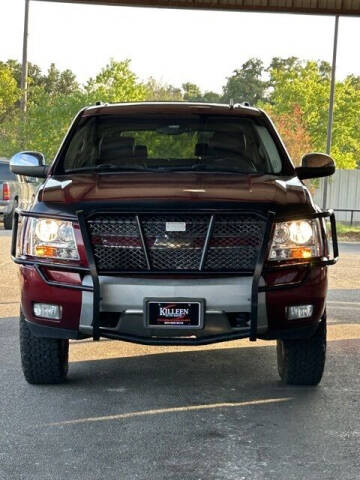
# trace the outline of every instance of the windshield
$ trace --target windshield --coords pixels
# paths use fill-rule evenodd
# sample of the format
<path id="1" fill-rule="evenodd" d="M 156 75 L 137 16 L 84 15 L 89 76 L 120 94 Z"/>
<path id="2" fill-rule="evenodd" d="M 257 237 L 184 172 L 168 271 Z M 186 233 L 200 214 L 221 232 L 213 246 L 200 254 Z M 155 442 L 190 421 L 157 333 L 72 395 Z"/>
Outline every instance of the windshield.
<path id="1" fill-rule="evenodd" d="M 254 119 L 214 115 L 192 115 L 187 117 L 166 116 L 122 117 L 110 115 L 83 118 L 72 135 L 63 155 L 62 173 L 91 170 L 104 171 L 134 170 L 157 171 L 189 171 L 193 170 L 219 172 L 236 172 L 245 174 L 268 173 L 278 173 L 283 169 L 279 152 L 273 139 L 268 130 L 258 119 Z"/>

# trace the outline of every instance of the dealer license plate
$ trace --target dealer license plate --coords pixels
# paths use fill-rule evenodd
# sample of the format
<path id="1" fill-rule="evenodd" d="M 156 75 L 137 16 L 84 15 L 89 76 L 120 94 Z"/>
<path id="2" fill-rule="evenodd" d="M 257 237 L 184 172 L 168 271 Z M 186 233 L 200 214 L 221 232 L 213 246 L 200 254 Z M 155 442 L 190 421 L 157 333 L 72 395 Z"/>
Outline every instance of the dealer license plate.
<path id="1" fill-rule="evenodd" d="M 157 299 L 145 299 L 145 322 L 148 327 L 154 328 L 158 327 L 171 328 L 203 328 L 204 300 L 193 300 L 189 301 L 185 300 Z"/>

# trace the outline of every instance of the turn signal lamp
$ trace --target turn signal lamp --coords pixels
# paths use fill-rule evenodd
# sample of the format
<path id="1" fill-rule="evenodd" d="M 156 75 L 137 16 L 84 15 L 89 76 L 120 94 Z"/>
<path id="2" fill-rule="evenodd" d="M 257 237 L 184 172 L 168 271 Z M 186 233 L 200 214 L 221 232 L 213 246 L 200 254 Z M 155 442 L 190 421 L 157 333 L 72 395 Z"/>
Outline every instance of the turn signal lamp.
<path id="1" fill-rule="evenodd" d="M 49 257 L 53 258 L 56 257 L 57 253 L 57 249 L 54 247 L 49 246 L 45 245 L 41 246 L 42 245 L 38 246 L 35 246 L 35 256 L 44 257 Z"/>
<path id="2" fill-rule="evenodd" d="M 311 258 L 312 256 L 312 252 L 311 248 L 303 247 L 299 247 L 301 248 L 292 248 L 290 252 L 290 258 L 298 259 L 302 259 Z"/>

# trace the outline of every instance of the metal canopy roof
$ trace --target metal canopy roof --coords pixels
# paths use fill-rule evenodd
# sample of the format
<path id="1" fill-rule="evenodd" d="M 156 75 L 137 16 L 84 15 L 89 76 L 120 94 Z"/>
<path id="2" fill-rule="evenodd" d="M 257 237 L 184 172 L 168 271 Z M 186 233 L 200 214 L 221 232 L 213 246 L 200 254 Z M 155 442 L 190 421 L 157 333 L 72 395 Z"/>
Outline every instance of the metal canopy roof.
<path id="1" fill-rule="evenodd" d="M 113 5 L 128 6 L 174 8 L 220 10 L 262 12 L 318 14 L 332 14 L 352 16 L 360 16 L 360 0 L 153 0 L 155 1 L 147 0 L 35 0 L 38 1 L 43 1 L 61 3 L 86 4 L 103 5 Z"/>

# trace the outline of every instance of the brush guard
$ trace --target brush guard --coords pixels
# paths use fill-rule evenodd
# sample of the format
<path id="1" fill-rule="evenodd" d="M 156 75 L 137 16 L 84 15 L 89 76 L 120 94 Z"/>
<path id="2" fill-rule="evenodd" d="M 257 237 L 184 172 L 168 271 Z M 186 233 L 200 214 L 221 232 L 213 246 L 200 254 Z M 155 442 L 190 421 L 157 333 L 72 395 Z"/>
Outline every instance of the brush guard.
<path id="1" fill-rule="evenodd" d="M 277 217 L 275 212 L 267 211 L 266 222 L 262 243 L 258 255 L 254 271 L 240 271 L 235 274 L 239 276 L 252 276 L 250 326 L 249 330 L 195 339 L 179 339 L 130 336 L 123 334 L 118 334 L 100 327 L 100 308 L 101 296 L 99 276 L 86 219 L 92 216 L 92 212 L 86 214 L 82 211 L 77 212 L 77 216 L 54 215 L 18 210 L 15 211 L 11 247 L 11 257 L 16 264 L 33 266 L 45 283 L 53 287 L 74 289 L 84 291 L 93 292 L 93 311 L 92 334 L 93 340 L 97 341 L 102 336 L 135 343 L 155 345 L 201 345 L 244 338 L 249 338 L 250 341 L 256 341 L 258 326 L 258 293 L 263 292 L 293 288 L 299 287 L 305 283 L 313 267 L 334 265 L 338 261 L 339 253 L 334 210 L 327 210 L 309 214 L 287 217 Z M 75 222 L 79 224 L 82 235 L 88 263 L 88 267 L 69 265 L 17 256 L 17 249 L 20 217 L 51 218 Z M 277 265 L 266 269 L 265 266 L 275 221 L 286 221 L 317 218 L 330 220 L 332 247 L 332 256 L 317 258 L 304 263 L 288 265 Z M 260 286 L 260 280 L 263 272 L 278 270 L 285 267 L 295 268 L 300 265 L 308 269 L 300 282 L 281 284 L 273 286 Z M 84 275 L 90 275 L 92 280 L 92 286 L 80 285 L 74 285 L 51 280 L 46 277 L 45 268 L 62 271 L 77 273 Z M 205 243 L 203 255 L 205 257 L 209 242 Z M 106 213 L 115 213 L 111 211 Z"/>

